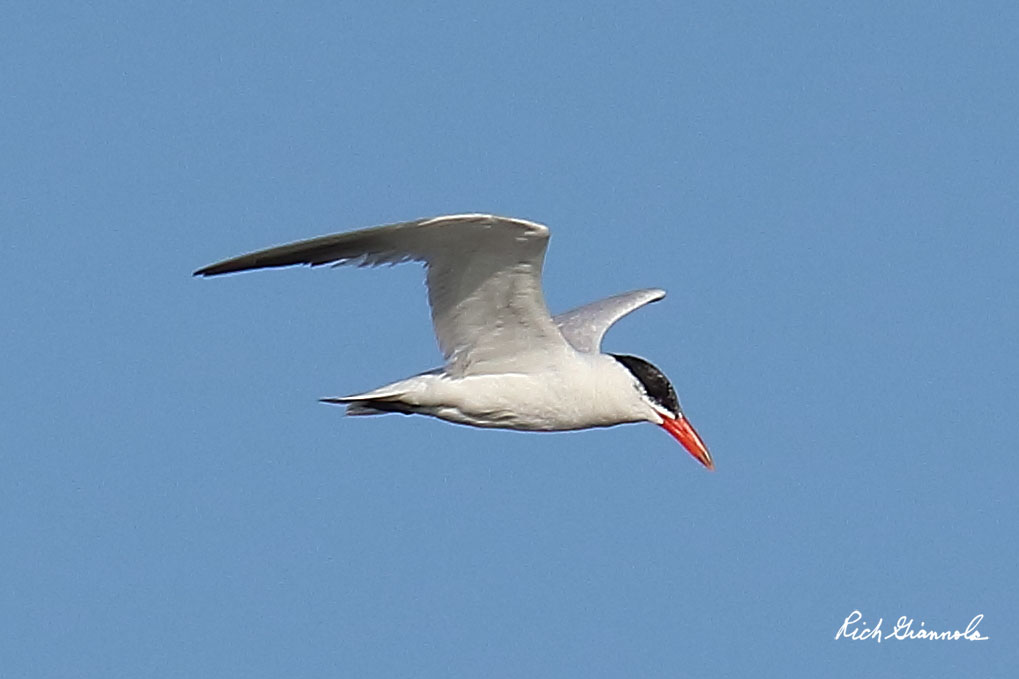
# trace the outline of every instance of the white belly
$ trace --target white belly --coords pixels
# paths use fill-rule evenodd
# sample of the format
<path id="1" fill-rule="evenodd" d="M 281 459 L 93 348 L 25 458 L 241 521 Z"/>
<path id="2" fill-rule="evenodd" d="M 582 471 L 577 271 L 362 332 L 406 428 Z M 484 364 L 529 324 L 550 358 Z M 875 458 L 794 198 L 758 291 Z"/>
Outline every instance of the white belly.
<path id="1" fill-rule="evenodd" d="M 650 408 L 641 398 L 629 374 L 611 358 L 602 356 L 584 356 L 553 373 L 482 375 L 454 379 L 440 374 L 418 376 L 392 386 L 413 386 L 399 399 L 419 412 L 453 422 L 475 426 L 538 431 L 562 431 L 648 420 Z"/>

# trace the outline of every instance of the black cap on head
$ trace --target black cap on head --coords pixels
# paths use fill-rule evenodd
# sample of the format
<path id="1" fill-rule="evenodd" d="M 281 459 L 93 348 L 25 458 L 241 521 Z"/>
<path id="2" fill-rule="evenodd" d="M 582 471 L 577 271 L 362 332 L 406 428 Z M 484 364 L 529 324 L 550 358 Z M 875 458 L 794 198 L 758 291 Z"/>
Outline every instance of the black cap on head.
<path id="1" fill-rule="evenodd" d="M 643 387 L 649 398 L 654 402 L 678 417 L 681 413 L 679 402 L 675 392 L 670 382 L 660 370 L 645 360 L 635 356 L 610 354 L 633 374 Z"/>

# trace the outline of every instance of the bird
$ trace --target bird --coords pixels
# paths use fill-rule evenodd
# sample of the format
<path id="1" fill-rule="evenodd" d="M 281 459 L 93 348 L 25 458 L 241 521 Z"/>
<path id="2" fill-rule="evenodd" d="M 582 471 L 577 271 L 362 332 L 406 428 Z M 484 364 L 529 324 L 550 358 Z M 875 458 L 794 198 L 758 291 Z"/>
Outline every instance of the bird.
<path id="1" fill-rule="evenodd" d="M 206 277 L 257 269 L 304 265 L 355 265 L 364 267 L 411 262 L 423 263 L 434 331 L 445 362 L 439 367 L 362 393 L 319 399 L 326 403 L 345 406 L 347 415 L 418 414 L 468 426 L 542 432 L 577 430 L 648 421 L 664 429 L 707 469 L 714 470 L 713 458 L 684 413 L 672 384 L 658 368 L 638 356 L 600 352 L 602 339 L 608 329 L 622 317 L 665 296 L 665 290 L 653 288 L 621 293 L 554 316 L 548 312 L 542 289 L 542 270 L 549 238 L 549 227 L 534 221 L 471 212 L 414 220 L 323 236 L 249 253 L 198 269 L 193 276 Z"/>

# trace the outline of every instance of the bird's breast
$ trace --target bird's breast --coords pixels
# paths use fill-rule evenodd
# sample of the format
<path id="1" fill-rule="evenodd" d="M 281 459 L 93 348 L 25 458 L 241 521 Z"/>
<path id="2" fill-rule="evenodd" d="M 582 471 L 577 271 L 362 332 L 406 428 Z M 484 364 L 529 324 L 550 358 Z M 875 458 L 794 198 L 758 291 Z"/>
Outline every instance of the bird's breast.
<path id="1" fill-rule="evenodd" d="M 632 384 L 622 376 L 609 371 L 593 370 L 585 363 L 555 371 L 539 374 L 521 374 L 475 375 L 457 379 L 442 376 L 436 383 L 430 395 L 432 414 L 446 420 L 476 426 L 536 431 L 559 431 L 605 426 L 642 420 L 642 404 Z"/>

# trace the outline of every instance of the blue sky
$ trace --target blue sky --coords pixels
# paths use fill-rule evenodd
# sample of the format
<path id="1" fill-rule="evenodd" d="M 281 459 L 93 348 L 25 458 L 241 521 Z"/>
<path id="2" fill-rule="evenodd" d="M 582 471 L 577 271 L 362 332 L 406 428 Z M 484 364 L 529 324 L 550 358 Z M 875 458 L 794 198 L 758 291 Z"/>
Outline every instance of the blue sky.
<path id="1" fill-rule="evenodd" d="M 1015 668 L 1017 541 L 1019 161 L 1019 12 L 1012 3 L 636 3 L 465 3 L 119 4 L 9 3 L 0 30 L 0 315 L 0 529 L 0 674 L 6 677 L 363 677 L 1002 676 Z M 553 311 L 637 287 L 665 287 L 669 297 L 625 320 L 607 336 L 607 350 L 642 355 L 666 371 L 719 467 L 709 474 L 657 427 L 637 426 L 555 435 L 474 430 L 417 417 L 349 418 L 316 398 L 357 391 L 437 365 L 419 268 L 262 272 L 213 280 L 192 279 L 194 268 L 249 250 L 351 228 L 461 211 L 485 211 L 542 221 L 553 229 L 544 284 Z M 963 628 L 978 613 L 988 642 L 834 641 L 835 631 L 855 608 L 887 631 L 902 614 L 937 630 Z"/>

